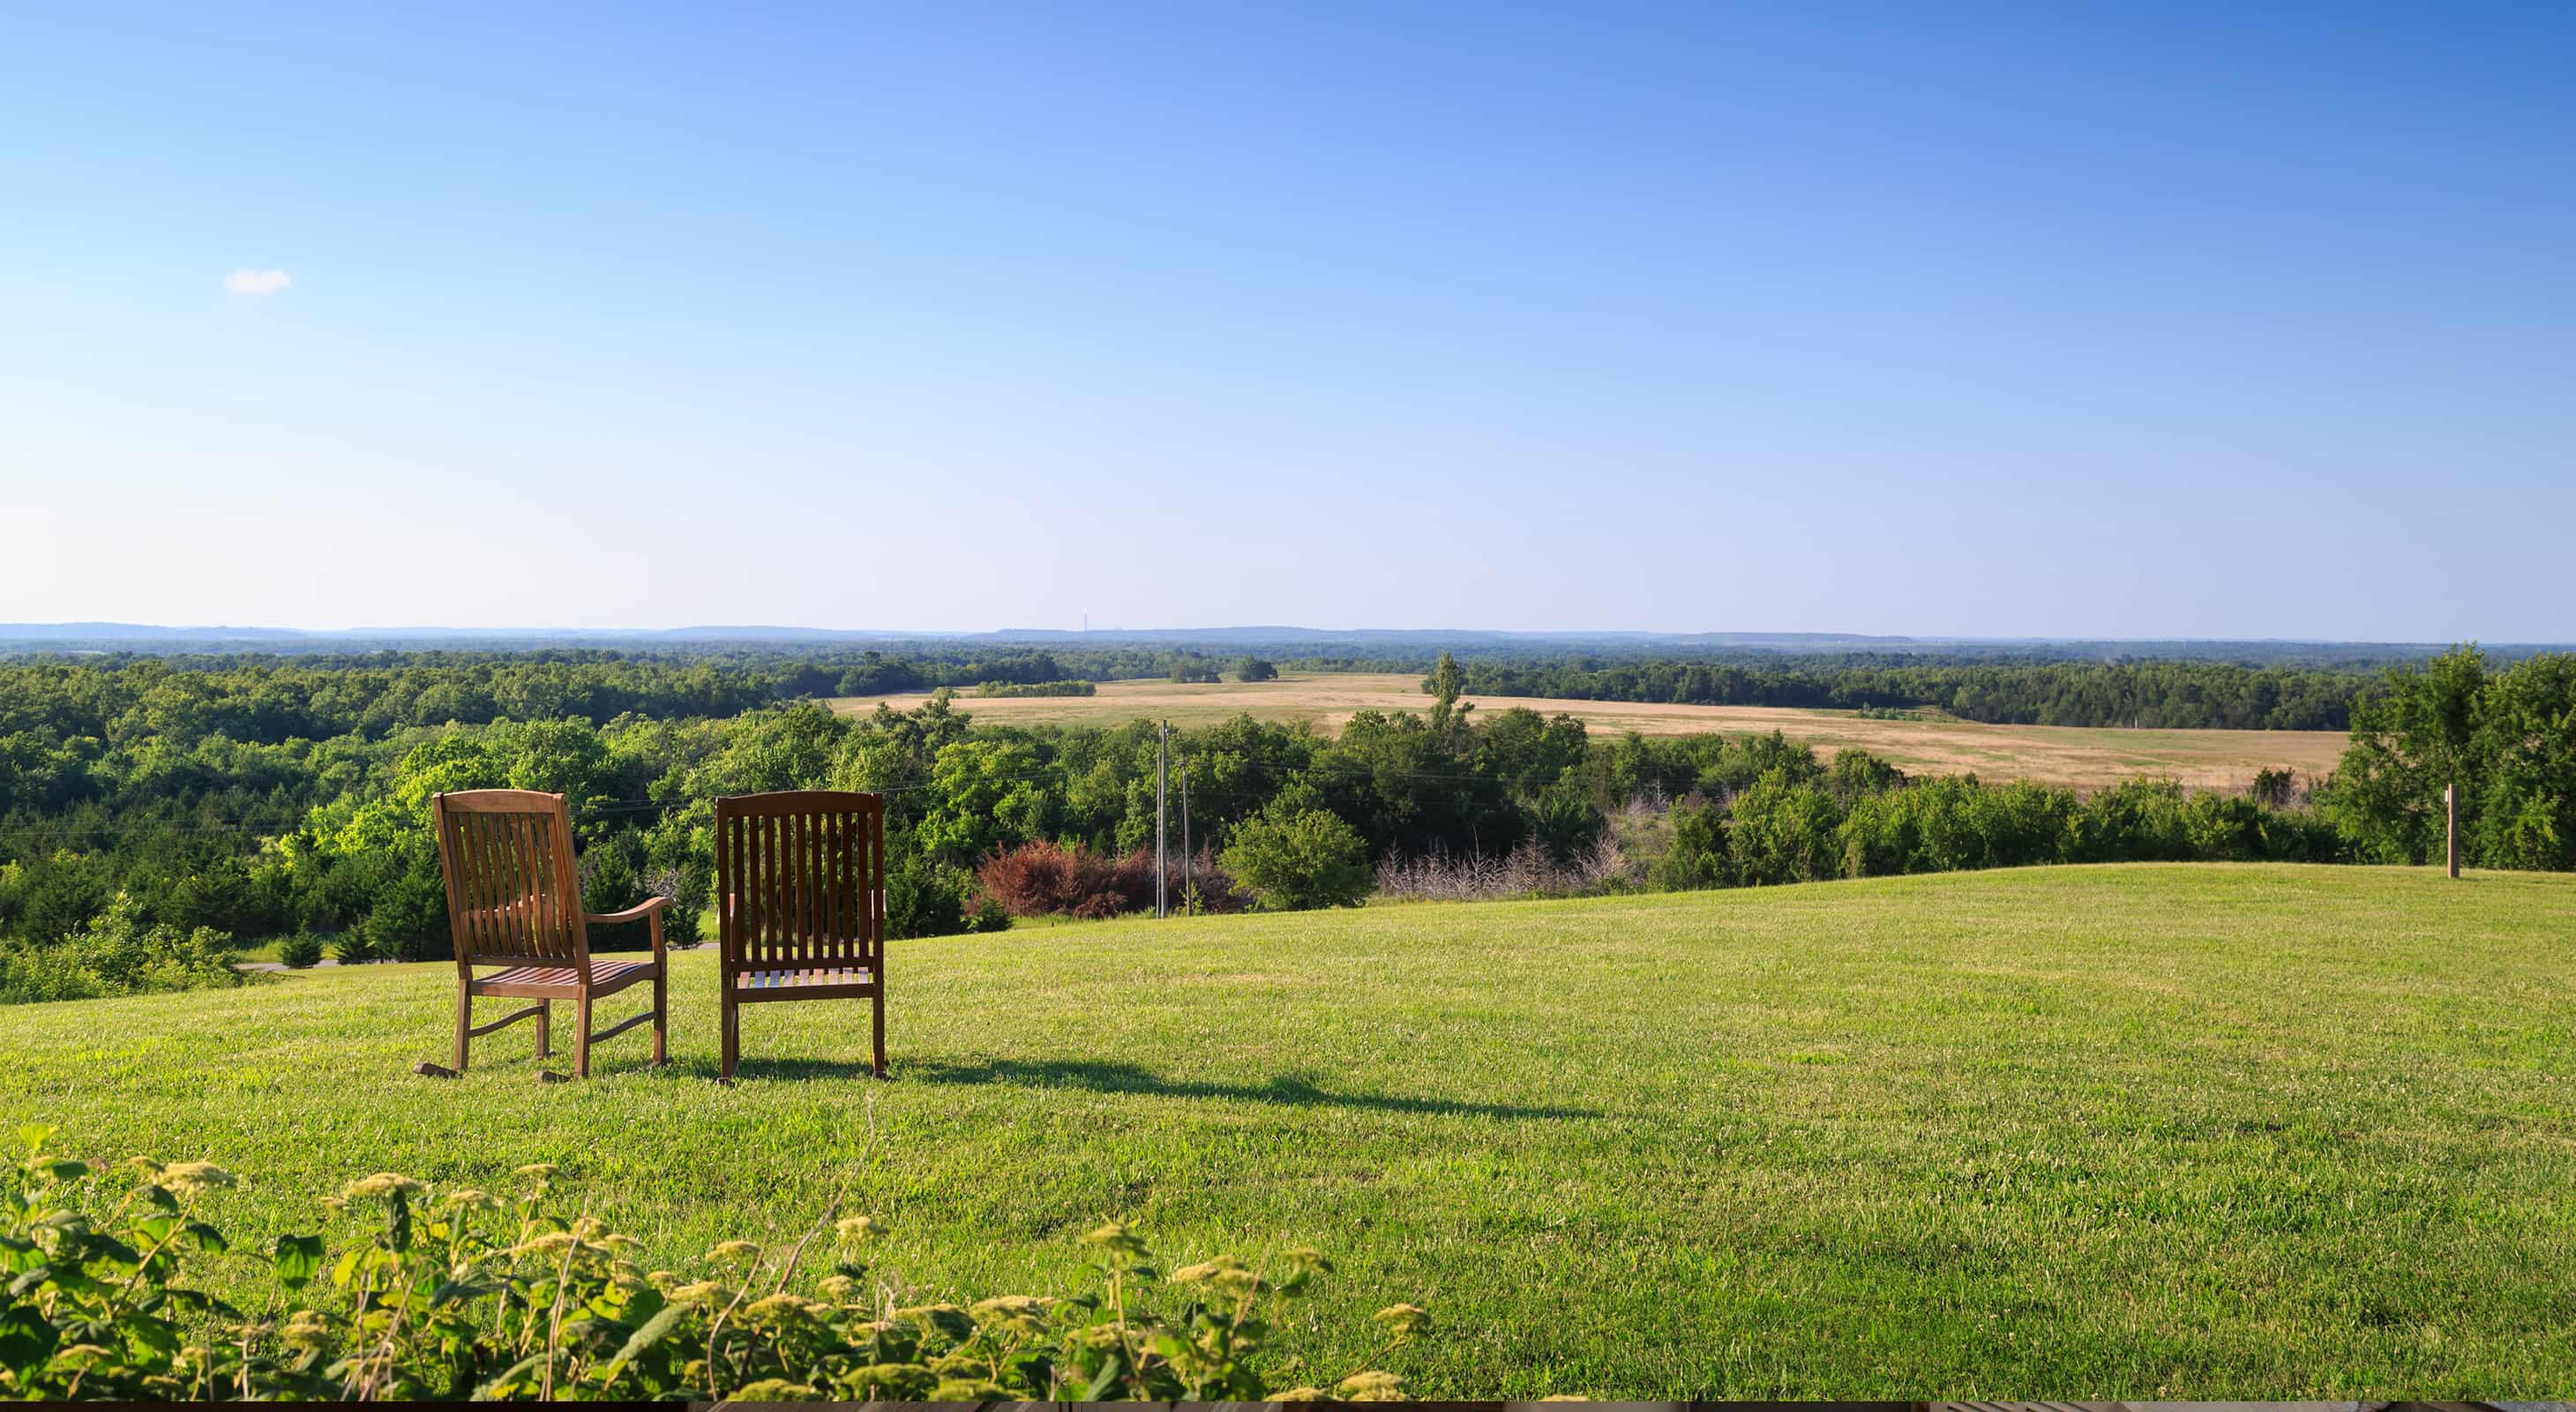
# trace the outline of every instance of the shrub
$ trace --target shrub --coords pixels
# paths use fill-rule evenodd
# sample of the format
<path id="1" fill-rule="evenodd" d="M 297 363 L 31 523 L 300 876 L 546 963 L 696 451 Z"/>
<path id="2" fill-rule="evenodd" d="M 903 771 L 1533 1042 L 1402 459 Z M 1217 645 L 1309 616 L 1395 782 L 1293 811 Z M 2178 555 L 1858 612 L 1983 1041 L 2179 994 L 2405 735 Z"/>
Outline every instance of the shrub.
<path id="1" fill-rule="evenodd" d="M 1291 910 L 1360 904 L 1372 885 L 1365 843 L 1351 826 L 1332 813 L 1318 808 L 1291 812 L 1273 807 L 1237 826 L 1233 842 L 1222 855 L 1223 866 L 1269 910 Z"/>
<path id="2" fill-rule="evenodd" d="M 333 959 L 341 965 L 354 965 L 381 958 L 364 932 L 353 929 L 339 934 L 332 939 L 330 948 Z"/>
<path id="3" fill-rule="evenodd" d="M 230 937 L 203 927 L 186 932 L 168 924 L 145 926 L 138 902 L 122 891 L 84 929 L 45 946 L 18 942 L 0 944 L 0 1003 L 23 1003 L 236 986 L 246 979 L 229 962 Z"/>
<path id="4" fill-rule="evenodd" d="M 2258 803 L 2271 809 L 2288 809 L 2299 799 L 2295 772 L 2286 768 L 2264 768 L 2257 771 L 2248 788 L 2248 795 Z"/>
<path id="5" fill-rule="evenodd" d="M 1501 858 L 1479 855 L 1456 857 L 1437 853 L 1410 859 L 1390 854 L 1375 870 L 1375 894 L 1378 898 L 1408 901 L 1475 901 L 1533 897 L 1587 896 L 1629 890 L 1642 881 L 1641 871 L 1627 859 L 1614 839 L 1601 835 L 1571 862 L 1560 862 L 1536 840 L 1525 840 Z"/>
<path id="6" fill-rule="evenodd" d="M 1725 806 L 1712 803 L 1678 806 L 1670 813 L 1671 837 L 1662 855 L 1649 867 L 1648 884 L 1657 890 L 1692 890 L 1727 886 L 1734 880 L 1726 833 Z"/>
<path id="7" fill-rule="evenodd" d="M 701 881 L 693 883 L 684 870 L 674 868 L 654 872 L 643 881 L 646 896 L 660 896 L 672 899 L 672 905 L 665 909 L 663 920 L 666 945 L 672 947 L 694 946 L 702 940 L 702 916 L 712 890 Z M 644 944 L 649 947 L 649 930 Z"/>
<path id="8" fill-rule="evenodd" d="M 2188 797 L 2178 781 L 2133 779 L 2095 793 L 2070 820 L 2068 862 L 2188 861 L 2196 857 L 2185 815 Z"/>
<path id="9" fill-rule="evenodd" d="M 21 1128 L 28 1155 L 0 1169 L 0 1271 L 13 1276 L 0 1315 L 0 1396 L 28 1399 L 562 1400 L 1260 1400 L 1272 1395 L 1256 1364 L 1292 1323 L 1281 1316 L 1331 1265 L 1312 1249 L 1294 1249 L 1256 1265 L 1226 1255 L 1161 1274 L 1141 1237 L 1114 1223 L 1088 1234 L 1098 1290 L 1060 1299 L 1014 1296 L 890 1308 L 865 1261 L 880 1226 L 858 1215 L 773 1246 L 728 1240 L 708 1251 L 709 1278 L 687 1279 L 641 1262 L 637 1242 L 556 1201 L 549 1165 L 520 1168 L 528 1189 L 514 1199 L 379 1172 L 329 1200 L 339 1232 L 279 1235 L 265 1252 L 278 1290 L 252 1315 L 184 1284 L 191 1258 L 226 1250 L 223 1234 L 199 1216 L 203 1197 L 236 1181 L 213 1163 L 131 1159 L 111 1175 L 44 1149 L 49 1130 Z M 1400 1397 L 1394 1375 L 1363 1369 L 1332 1384 L 1277 1393 L 1284 1400 Z M 1377 1314 L 1393 1347 L 1422 1336 L 1430 1316 L 1401 1302 Z M 813 1298 L 785 1291 L 809 1243 L 831 1263 Z M 335 1296 L 314 1298 L 315 1277 L 328 1268 Z"/>
<path id="10" fill-rule="evenodd" d="M 1079 844 L 1069 847 L 1039 839 L 991 856 L 976 870 L 980 891 L 1011 916 L 1061 915 L 1092 919 L 1151 909 L 1154 897 L 1154 867 L 1151 852 L 1140 848 L 1113 859 Z M 1198 894 L 1197 912 L 1243 911 L 1247 899 L 1213 858 L 1204 852 L 1186 867 L 1177 859 L 1168 865 L 1167 898 L 1176 909 L 1192 910 L 1183 894 L 1185 877 Z"/>
<path id="11" fill-rule="evenodd" d="M 1279 677 L 1279 670 L 1273 662 L 1257 656 L 1246 656 L 1237 663 L 1237 675 L 1239 682 L 1254 683 L 1275 680 Z"/>
<path id="12" fill-rule="evenodd" d="M 360 925 L 373 955 L 386 959 L 408 961 L 447 959 L 452 953 L 452 936 L 446 911 L 445 881 L 434 854 L 413 859 L 410 866 L 391 876 L 376 896 L 374 906 Z"/>
<path id="13" fill-rule="evenodd" d="M 972 895 L 974 875 L 913 852 L 899 853 L 887 872 L 887 935 L 895 939 L 1007 930 L 1011 915 L 999 905 Z"/>
<path id="14" fill-rule="evenodd" d="M 1529 831 L 1556 863 L 1566 865 L 1584 865 L 1597 856 L 1599 846 L 1605 839 L 1608 821 L 1591 797 L 1588 789 L 1570 781 L 1549 788 L 1523 809 Z"/>
<path id="15" fill-rule="evenodd" d="M 1080 845 L 1067 848 L 1045 840 L 1035 840 L 988 857 L 977 869 L 977 882 L 984 895 L 1015 916 L 1066 915 L 1097 917 L 1131 909 L 1132 902 L 1118 886 L 1116 864 Z"/>
<path id="16" fill-rule="evenodd" d="M 1967 776 L 1940 776 L 1918 781 L 1914 786 L 1855 797 L 1840 827 L 1842 874 L 1852 876 L 1967 870 L 1996 865 L 1982 803 L 1993 791 Z"/>
<path id="17" fill-rule="evenodd" d="M 1810 881 L 1836 876 L 1842 871 L 1844 848 L 1838 831 L 1842 821 L 1842 809 L 1830 791 L 1813 783 L 1795 783 L 1787 771 L 1772 769 L 1734 799 L 1727 835 L 1732 873 L 1739 883 L 1753 885 Z"/>
<path id="18" fill-rule="evenodd" d="M 1907 779 L 1901 770 L 1859 748 L 1848 747 L 1837 752 L 1830 769 L 1829 778 L 1837 797 L 1846 803 L 1861 797 L 1879 794 L 1902 787 Z"/>
<path id="19" fill-rule="evenodd" d="M 1177 863 L 1172 867 L 1171 896 L 1173 909 L 1192 915 L 1235 914 L 1248 910 L 1255 900 L 1254 895 L 1228 871 L 1211 850 L 1203 848 L 1183 866 Z M 1150 862 L 1140 849 L 1136 862 L 1150 869 Z"/>
<path id="20" fill-rule="evenodd" d="M 304 969 L 314 967 L 322 958 L 324 948 L 322 940 L 310 932 L 299 932 L 281 941 L 278 948 L 279 962 L 291 969 Z"/>

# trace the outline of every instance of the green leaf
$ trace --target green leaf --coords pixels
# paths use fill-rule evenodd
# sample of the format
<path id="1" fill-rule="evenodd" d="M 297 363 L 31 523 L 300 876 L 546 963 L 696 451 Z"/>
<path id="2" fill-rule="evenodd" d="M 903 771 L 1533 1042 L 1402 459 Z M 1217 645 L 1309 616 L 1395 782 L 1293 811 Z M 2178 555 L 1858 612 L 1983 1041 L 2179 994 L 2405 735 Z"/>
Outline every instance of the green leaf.
<path id="1" fill-rule="evenodd" d="M 333 1276 L 335 1284 L 345 1289 L 355 1278 L 365 1247 L 354 1247 L 345 1253 L 334 1269 Z"/>
<path id="2" fill-rule="evenodd" d="M 478 1401 L 496 1400 L 514 1388 L 527 1386 L 535 1382 L 548 1357 L 548 1352 L 541 1351 L 520 1361 L 477 1388 L 473 1398 Z"/>
<path id="3" fill-rule="evenodd" d="M 600 1375 L 598 1381 L 603 1388 L 612 1384 L 633 1359 L 669 1334 L 687 1312 L 685 1306 L 671 1305 L 663 1308 L 631 1335 Z"/>
<path id="4" fill-rule="evenodd" d="M 117 1329 L 133 1344 L 162 1354 L 165 1358 L 177 1354 L 181 1346 L 180 1335 L 169 1322 L 147 1314 L 133 1313 L 120 1317 L 116 1322 Z"/>
<path id="5" fill-rule="evenodd" d="M 19 1375 L 22 1382 L 30 1371 L 45 1361 L 58 1343 L 58 1332 L 31 1303 L 14 1303 L 0 1311 L 0 1365 Z"/>
<path id="6" fill-rule="evenodd" d="M 222 1252 L 228 1249 L 227 1243 L 218 1230 L 207 1223 L 191 1220 L 183 1228 L 186 1235 L 202 1250 L 213 1252 Z"/>
<path id="7" fill-rule="evenodd" d="M 1116 1400 L 1119 1386 L 1127 1371 L 1126 1359 L 1122 1353 L 1113 1351 L 1104 1360 L 1096 1376 L 1078 1400 L 1093 1402 Z"/>
<path id="8" fill-rule="evenodd" d="M 48 1165 L 48 1169 L 57 1181 L 74 1181 L 86 1176 L 91 1169 L 85 1162 L 70 1159 L 54 1160 Z"/>
<path id="9" fill-rule="evenodd" d="M 465 1278 L 444 1281 L 433 1290 L 429 1299 L 429 1306 L 434 1309 L 454 1303 L 472 1300 L 494 1293 L 504 1288 L 504 1282 L 478 1272 Z"/>
<path id="10" fill-rule="evenodd" d="M 319 1269 L 324 1243 L 320 1235 L 281 1234 L 272 1247 L 273 1268 L 280 1283 L 289 1290 L 301 1289 Z"/>
<path id="11" fill-rule="evenodd" d="M 38 1151 L 56 1130 L 51 1125 L 31 1124 L 23 1125 L 16 1129 L 16 1136 L 31 1152 Z"/>

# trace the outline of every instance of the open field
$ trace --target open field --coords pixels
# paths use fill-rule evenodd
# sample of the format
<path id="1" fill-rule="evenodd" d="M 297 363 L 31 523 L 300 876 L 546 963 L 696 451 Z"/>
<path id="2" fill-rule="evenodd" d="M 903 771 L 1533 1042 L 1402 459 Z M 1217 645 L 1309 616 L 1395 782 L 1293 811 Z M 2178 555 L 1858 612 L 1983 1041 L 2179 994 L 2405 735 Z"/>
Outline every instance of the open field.
<path id="1" fill-rule="evenodd" d="M 2068 1397 L 2553 1396 L 2576 1383 L 2576 878 L 2325 867 L 2137 865 L 2008 871 L 1631 898 L 1093 924 L 895 945 L 891 1083 L 865 1080 L 866 1019 L 857 1005 L 766 1006 L 747 1017 L 745 1082 L 716 1087 L 712 956 L 678 958 L 673 1069 L 647 1074 L 640 1033 L 607 1044 L 588 1085 L 538 1085 L 525 1027 L 489 1039 L 460 1083 L 411 1077 L 411 1060 L 445 1055 L 453 970 L 415 965 L 299 975 L 245 991 L 22 1007 L 0 1014 L 0 1130 L 42 1119 L 85 1157 L 212 1157 L 246 1176 L 213 1210 L 243 1253 L 277 1230 L 315 1227 L 315 1198 L 376 1169 L 505 1190 L 515 1164 L 553 1160 L 598 1212 L 685 1271 L 718 1236 L 793 1239 L 839 1194 L 892 1227 L 878 1267 L 916 1294 L 1069 1288 L 1081 1230 L 1109 1215 L 1137 1221 L 1169 1262 L 1313 1242 L 1339 1261 L 1294 1343 L 1320 1358 L 1280 1383 L 1378 1361 L 1367 1312 L 1404 1297 L 1432 1310 L 1439 1337 L 1383 1359 L 1425 1394 Z"/>
<path id="2" fill-rule="evenodd" d="M 1845 746 L 1860 746 L 1912 772 L 1975 773 L 1989 780 L 2023 779 L 2089 789 L 2143 774 L 2174 777 L 2201 788 L 2243 788 L 2262 767 L 2288 767 L 2315 778 L 2331 772 L 2348 741 L 2341 732 L 2147 729 L 1990 725 L 1952 719 L 1876 720 L 1841 712 L 1790 708 L 1666 705 L 1511 697 L 1471 697 L 1481 711 L 1526 707 L 1546 714 L 1569 713 L 1596 731 L 1656 734 L 1781 732 L 1826 754 Z M 1247 712 L 1268 720 L 1308 722 L 1332 732 L 1359 709 L 1423 711 L 1429 703 L 1410 674 L 1292 674 L 1268 683 L 1175 684 L 1163 680 L 1105 682 L 1094 697 L 956 698 L 957 707 L 994 724 L 1104 724 L 1144 718 L 1169 719 L 1177 726 L 1204 726 Z M 844 698 L 831 703 L 846 714 L 873 711 L 877 698 Z M 911 709 L 927 696 L 885 697 L 896 709 Z"/>

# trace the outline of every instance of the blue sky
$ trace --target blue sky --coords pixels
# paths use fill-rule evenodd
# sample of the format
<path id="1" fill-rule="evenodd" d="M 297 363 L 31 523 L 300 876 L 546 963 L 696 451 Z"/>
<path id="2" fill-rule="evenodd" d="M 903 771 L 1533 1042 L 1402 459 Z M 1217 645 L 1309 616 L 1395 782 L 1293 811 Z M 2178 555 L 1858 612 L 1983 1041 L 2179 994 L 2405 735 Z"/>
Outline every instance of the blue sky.
<path id="1" fill-rule="evenodd" d="M 53 7 L 14 11 L 0 56 L 1 621 L 648 626 L 742 622 L 905 628 L 1230 624 L 1871 631 L 1875 633 L 2576 640 L 2576 6 L 1731 4 L 1213 5 Z"/>

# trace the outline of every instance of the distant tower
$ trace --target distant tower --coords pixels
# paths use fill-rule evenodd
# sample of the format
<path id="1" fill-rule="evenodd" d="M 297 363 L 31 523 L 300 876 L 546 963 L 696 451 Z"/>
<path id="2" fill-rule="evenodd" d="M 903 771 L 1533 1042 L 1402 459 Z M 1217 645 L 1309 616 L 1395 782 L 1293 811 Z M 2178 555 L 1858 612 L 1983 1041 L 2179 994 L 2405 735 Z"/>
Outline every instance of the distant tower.
<path id="1" fill-rule="evenodd" d="M 1088 616 L 1087 609 L 1082 612 L 1082 631 L 1087 635 L 1088 625 Z"/>

